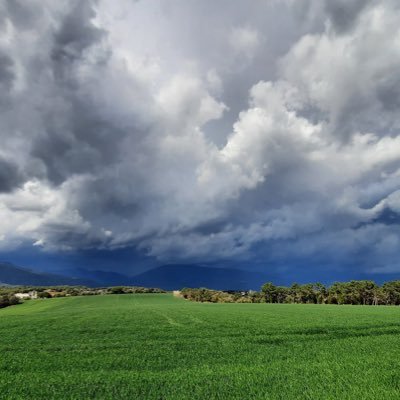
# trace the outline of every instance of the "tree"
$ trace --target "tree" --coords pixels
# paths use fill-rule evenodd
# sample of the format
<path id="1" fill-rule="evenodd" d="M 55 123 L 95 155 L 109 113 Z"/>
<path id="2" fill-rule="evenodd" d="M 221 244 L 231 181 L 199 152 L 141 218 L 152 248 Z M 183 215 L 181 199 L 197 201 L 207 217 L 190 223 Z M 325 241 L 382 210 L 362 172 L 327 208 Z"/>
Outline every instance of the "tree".
<path id="1" fill-rule="evenodd" d="M 328 291 L 326 287 L 321 283 L 318 282 L 313 285 L 313 289 L 315 293 L 316 299 L 317 304 L 325 304 L 328 300 Z"/>
<path id="2" fill-rule="evenodd" d="M 267 303 L 273 303 L 277 302 L 277 287 L 273 284 L 271 282 L 267 282 L 262 286 L 261 290 Z"/>
<path id="3" fill-rule="evenodd" d="M 110 289 L 110 293 L 113 294 L 124 294 L 125 292 L 123 287 L 119 286 L 115 287 L 111 287 Z"/>
<path id="4" fill-rule="evenodd" d="M 400 281 L 389 281 L 391 282 L 386 282 L 382 287 L 382 293 L 386 301 L 385 305 L 386 304 L 395 305 L 400 305 Z"/>

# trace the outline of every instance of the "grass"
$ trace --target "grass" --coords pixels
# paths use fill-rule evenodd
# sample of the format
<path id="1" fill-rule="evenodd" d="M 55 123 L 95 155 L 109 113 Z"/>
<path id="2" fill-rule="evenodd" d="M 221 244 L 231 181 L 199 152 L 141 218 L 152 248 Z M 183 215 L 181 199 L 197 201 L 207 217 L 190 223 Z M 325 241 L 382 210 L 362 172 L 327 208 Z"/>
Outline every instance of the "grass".
<path id="1" fill-rule="evenodd" d="M 400 307 L 251 304 L 207 304 L 193 303 L 167 295 L 152 295 L 147 294 L 79 297 L 29 301 L 21 305 L 0 310 L 0 399 L 273 399 L 372 399 L 400 399 Z"/>

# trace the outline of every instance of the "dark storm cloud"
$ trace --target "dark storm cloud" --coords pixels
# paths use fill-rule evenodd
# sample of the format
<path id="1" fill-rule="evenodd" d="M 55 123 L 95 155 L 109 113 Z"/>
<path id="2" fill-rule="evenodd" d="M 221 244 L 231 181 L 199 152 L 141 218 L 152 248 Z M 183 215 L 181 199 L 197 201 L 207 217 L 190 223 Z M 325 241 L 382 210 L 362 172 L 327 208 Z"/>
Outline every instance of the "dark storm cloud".
<path id="1" fill-rule="evenodd" d="M 5 10 L 3 15 L 9 18 L 13 25 L 22 31 L 32 29 L 43 10 L 36 6 L 35 2 L 28 2 L 21 0 L 5 0 L 3 5 Z"/>
<path id="2" fill-rule="evenodd" d="M 135 248 L 161 261 L 225 261 L 261 264 L 263 260 L 274 268 L 306 263 L 344 263 L 347 256 L 371 269 L 393 268 L 397 239 L 397 219 L 387 218 L 385 209 L 398 214 L 400 178 L 399 58 L 398 42 L 400 14 L 394 2 L 352 1 L 273 1 L 269 2 L 121 1 L 100 0 L 87 2 L 7 1 L 1 6 L 0 73 L 1 98 L 7 106 L 0 110 L 0 187 L 1 247 L 27 241 L 50 250 Z M 359 254 L 368 249 L 368 260 Z"/>
<path id="3" fill-rule="evenodd" d="M 338 0 L 332 1 L 328 0 L 324 2 L 324 3 L 328 18 L 331 21 L 334 28 L 338 33 L 344 33 L 349 30 L 353 28 L 358 18 L 362 11 L 372 3 L 372 0 Z"/>
<path id="4" fill-rule="evenodd" d="M 377 98 L 381 103 L 383 109 L 389 112 L 398 112 L 400 105 L 400 77 L 395 74 L 395 71 L 391 71 L 385 76 L 380 77 L 380 81 L 377 88 Z"/>
<path id="5" fill-rule="evenodd" d="M 58 67 L 63 68 L 64 65 L 74 62 L 80 59 L 85 51 L 91 46 L 99 42 L 105 34 L 105 31 L 94 26 L 92 20 L 96 14 L 94 10 L 94 1 L 79 2 L 75 1 L 71 10 L 64 18 L 59 29 L 55 35 L 53 47 L 51 54 L 52 59 L 54 60 Z"/>
<path id="6" fill-rule="evenodd" d="M 23 178 L 20 171 L 19 172 L 18 166 L 11 162 L 7 160 L 0 158 L 0 193 L 6 193 L 11 191 L 19 186 L 23 182 Z"/>
<path id="7" fill-rule="evenodd" d="M 379 223 L 387 225 L 393 225 L 397 226 L 400 225 L 400 213 L 394 211 L 389 208 L 386 208 L 382 210 L 382 211 L 373 221 L 373 223 Z"/>
<path id="8" fill-rule="evenodd" d="M 69 178 L 71 174 L 94 173 L 100 167 L 112 164 L 119 156 L 119 146 L 121 139 L 125 134 L 118 125 L 118 121 L 107 119 L 94 100 L 82 88 L 78 68 L 92 63 L 87 54 L 95 45 L 100 45 L 106 34 L 105 30 L 96 27 L 92 21 L 96 14 L 94 7 L 97 2 L 71 2 L 71 8 L 65 15 L 54 33 L 50 51 L 54 80 L 52 89 L 57 97 L 58 105 L 44 110 L 44 130 L 38 138 L 32 144 L 32 156 L 41 160 L 46 168 L 48 179 L 55 184 L 60 184 Z M 107 62 L 108 50 L 103 47 L 96 53 L 95 67 L 101 69 L 103 64 Z"/>
<path id="9" fill-rule="evenodd" d="M 10 57 L 5 54 L 0 53 L 0 85 L 4 86 L 3 87 L 3 90 L 10 90 L 13 84 L 13 82 L 15 78 L 14 69 L 14 65 L 13 61 Z"/>
<path id="10" fill-rule="evenodd" d="M 63 182 L 72 174 L 87 173 L 94 173 L 101 166 L 112 164 L 119 156 L 120 139 L 126 134 L 116 125 L 102 117 L 101 110 L 96 110 L 96 105 L 80 96 L 68 95 L 65 99 L 65 110 L 63 115 L 56 114 L 49 116 L 46 122 L 46 133 L 33 143 L 32 155 L 43 161 L 46 166 L 48 178 L 57 185 Z M 64 126 L 60 130 L 59 123 L 61 117 L 64 122 Z"/>

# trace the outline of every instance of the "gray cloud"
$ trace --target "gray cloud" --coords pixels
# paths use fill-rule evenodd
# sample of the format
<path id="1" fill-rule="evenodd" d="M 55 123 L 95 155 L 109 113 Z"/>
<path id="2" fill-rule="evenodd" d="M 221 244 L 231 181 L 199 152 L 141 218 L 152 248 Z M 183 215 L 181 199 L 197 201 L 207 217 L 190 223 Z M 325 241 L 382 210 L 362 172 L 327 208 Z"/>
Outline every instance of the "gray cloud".
<path id="1" fill-rule="evenodd" d="M 12 22 L 12 24 L 20 30 L 29 30 L 33 28 L 43 10 L 32 2 L 27 3 L 22 0 L 5 0 L 3 3 L 4 10 L 2 14 Z"/>
<path id="2" fill-rule="evenodd" d="M 9 90 L 12 88 L 13 82 L 15 78 L 14 69 L 14 65 L 13 61 L 10 57 L 5 54 L 0 54 L 0 85 L 3 86 L 3 90 Z"/>
<path id="3" fill-rule="evenodd" d="M 92 46 L 98 43 L 105 35 L 105 31 L 95 26 L 92 21 L 96 14 L 93 7 L 94 5 L 92 1 L 84 2 L 78 2 L 74 1 L 71 9 L 63 19 L 61 24 L 54 36 L 54 40 L 53 47 L 51 51 L 51 58 L 56 65 L 56 73 L 59 68 L 63 70 L 65 66 L 82 59 L 85 51 Z"/>
<path id="4" fill-rule="evenodd" d="M 7 160 L 0 158 L 0 193 L 6 193 L 11 191 L 19 186 L 23 182 L 23 178 L 21 173 L 18 168 L 18 166 L 11 162 Z"/>
<path id="5" fill-rule="evenodd" d="M 372 1 L 368 0 L 356 0 L 344 1 L 342 0 L 330 1 L 329 0 L 324 2 L 325 9 L 328 17 L 332 24 L 335 30 L 339 33 L 344 33 L 351 29 L 356 25 L 357 19 L 364 9 L 369 6 Z"/>

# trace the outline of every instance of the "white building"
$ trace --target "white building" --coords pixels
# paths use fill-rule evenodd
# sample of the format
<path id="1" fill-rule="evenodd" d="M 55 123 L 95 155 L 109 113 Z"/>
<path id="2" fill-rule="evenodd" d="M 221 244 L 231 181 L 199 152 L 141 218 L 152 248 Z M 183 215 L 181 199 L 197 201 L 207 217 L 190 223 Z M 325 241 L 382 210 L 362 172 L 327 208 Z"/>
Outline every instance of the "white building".
<path id="1" fill-rule="evenodd" d="M 27 293 L 16 293 L 15 296 L 16 297 L 19 299 L 36 299 L 38 298 L 37 291 L 31 291 Z"/>

